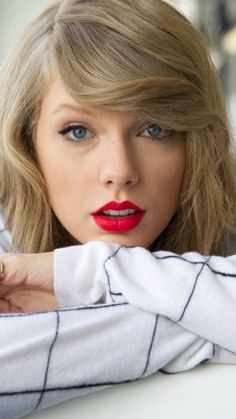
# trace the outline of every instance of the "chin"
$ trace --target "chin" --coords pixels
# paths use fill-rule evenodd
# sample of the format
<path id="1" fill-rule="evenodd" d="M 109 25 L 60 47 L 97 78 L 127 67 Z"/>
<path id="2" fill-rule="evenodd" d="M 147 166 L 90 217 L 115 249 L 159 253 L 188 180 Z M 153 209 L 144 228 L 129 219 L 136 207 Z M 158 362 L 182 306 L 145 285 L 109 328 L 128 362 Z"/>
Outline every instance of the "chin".
<path id="1" fill-rule="evenodd" d="M 137 246 L 146 247 L 149 246 L 144 243 L 144 240 L 141 240 L 135 239 L 131 237 L 123 235 L 116 235 L 108 234 L 110 235 L 105 234 L 93 240 L 95 240 L 100 241 L 108 243 L 112 243 L 119 244 L 123 246 Z"/>

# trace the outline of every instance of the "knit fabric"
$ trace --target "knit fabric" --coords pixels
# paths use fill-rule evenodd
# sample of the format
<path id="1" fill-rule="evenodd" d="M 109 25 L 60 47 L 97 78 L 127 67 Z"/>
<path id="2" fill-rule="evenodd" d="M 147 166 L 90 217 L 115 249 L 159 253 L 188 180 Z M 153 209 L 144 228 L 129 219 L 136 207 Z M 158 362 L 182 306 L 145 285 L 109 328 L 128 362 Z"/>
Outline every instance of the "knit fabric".
<path id="1" fill-rule="evenodd" d="M 0 365 L 1 371 L 0 394 L 0 419 L 19 418 L 31 412 L 51 406 L 65 400 L 103 389 L 107 387 L 141 379 L 155 373 L 175 373 L 191 369 L 204 362 L 219 363 L 236 363 L 236 334 L 234 323 L 236 316 L 236 257 L 203 256 L 193 252 L 179 255 L 169 252 L 150 252 L 142 247 L 126 247 L 113 243 L 91 241 L 84 245 L 55 249 L 54 254 L 55 290 L 61 309 L 37 313 L 0 314 Z M 5 229 L 3 219 L 0 217 L 0 253 L 9 251 L 11 244 L 10 232 Z"/>

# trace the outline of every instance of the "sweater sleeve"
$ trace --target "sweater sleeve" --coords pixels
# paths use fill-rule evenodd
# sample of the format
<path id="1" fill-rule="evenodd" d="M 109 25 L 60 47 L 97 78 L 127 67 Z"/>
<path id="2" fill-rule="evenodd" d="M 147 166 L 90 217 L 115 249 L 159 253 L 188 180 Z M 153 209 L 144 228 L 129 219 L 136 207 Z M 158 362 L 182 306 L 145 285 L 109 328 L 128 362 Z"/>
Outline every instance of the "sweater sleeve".
<path id="1" fill-rule="evenodd" d="M 215 256 L 203 256 L 194 252 L 186 253 L 182 255 L 161 251 L 152 253 L 142 247 L 126 247 L 113 243 L 107 243 L 99 241 L 91 241 L 84 245 L 54 250 L 55 288 L 59 302 L 63 307 L 75 304 L 82 305 L 100 302 L 111 303 L 125 301 L 134 306 L 148 312 L 162 315 L 170 319 L 184 328 L 229 351 L 236 353 L 236 330 L 235 326 L 236 310 L 236 256 L 223 257 Z"/>
<path id="2" fill-rule="evenodd" d="M 0 390 L 0 419 L 14 419 L 72 398 L 103 389 L 107 387 L 138 380 L 160 371 L 169 373 L 188 370 L 205 361 L 213 358 L 216 350 L 215 345 L 181 327 L 170 320 L 147 311 L 140 310 L 125 302 L 119 303 L 89 305 L 82 307 L 37 313 L 0 315 L 0 367 L 1 371 Z M 235 354 L 230 361 L 236 363 Z"/>
<path id="3" fill-rule="evenodd" d="M 55 252 L 55 280 L 61 304 L 74 307 L 39 313 L 15 314 L 0 314 L 0 367 L 1 371 L 0 392 L 0 419 L 16 419 L 30 413 L 56 404 L 69 399 L 116 385 L 141 379 L 159 371 L 173 373 L 190 369 L 204 362 L 217 362 L 236 363 L 236 355 L 195 334 L 168 318 L 157 314 L 149 309 L 141 309 L 129 304 L 123 294 L 118 289 L 120 285 L 114 283 L 106 264 L 119 249 L 117 245 L 104 246 L 100 241 L 99 245 L 93 243 L 68 249 L 68 253 L 61 249 Z M 94 252 L 90 249 L 94 246 Z"/>

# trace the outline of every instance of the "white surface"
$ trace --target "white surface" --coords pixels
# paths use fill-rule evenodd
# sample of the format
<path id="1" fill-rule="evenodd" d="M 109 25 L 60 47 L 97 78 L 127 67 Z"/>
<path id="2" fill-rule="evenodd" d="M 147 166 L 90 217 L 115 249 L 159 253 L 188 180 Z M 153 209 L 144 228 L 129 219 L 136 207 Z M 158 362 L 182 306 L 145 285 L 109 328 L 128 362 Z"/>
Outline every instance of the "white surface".
<path id="1" fill-rule="evenodd" d="M 127 384 L 120 385 L 85 396 L 62 403 L 54 407 L 25 417 L 29 419 L 90 419 L 94 418 L 99 419 L 145 419 L 225 419 L 236 419 L 236 414 L 235 399 L 236 365 L 202 365 L 190 371 L 171 375 L 166 375 L 159 373 L 139 381 Z"/>

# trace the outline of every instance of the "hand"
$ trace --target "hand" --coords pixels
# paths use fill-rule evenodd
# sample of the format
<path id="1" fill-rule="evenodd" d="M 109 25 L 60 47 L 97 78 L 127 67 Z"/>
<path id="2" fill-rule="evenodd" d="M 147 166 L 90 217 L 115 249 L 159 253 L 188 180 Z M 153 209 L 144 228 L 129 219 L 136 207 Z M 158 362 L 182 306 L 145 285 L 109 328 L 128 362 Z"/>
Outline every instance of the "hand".
<path id="1" fill-rule="evenodd" d="M 3 277 L 0 281 L 0 313 L 13 312 L 35 312 L 59 308 L 54 289 L 53 252 L 46 252 L 48 253 L 30 254 L 18 254 L 8 253 L 0 254 L 0 259 L 4 264 L 4 272 Z"/>

